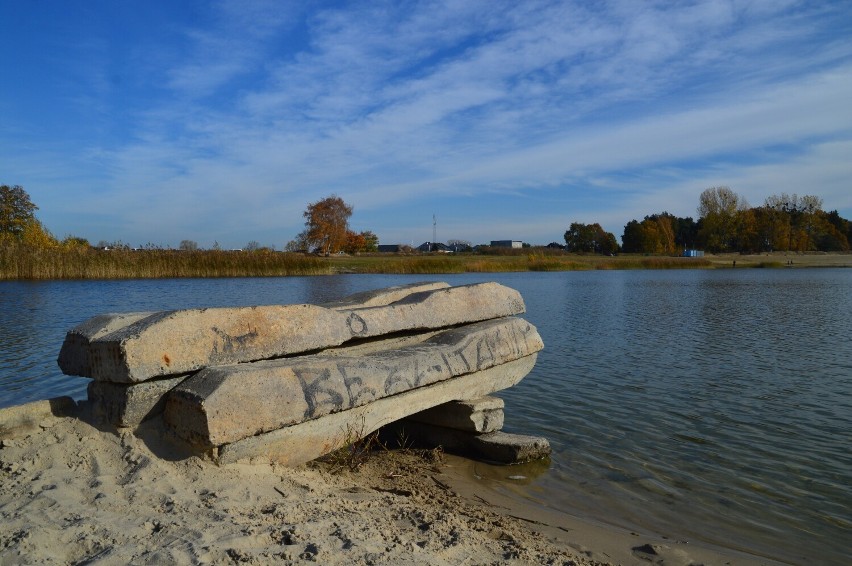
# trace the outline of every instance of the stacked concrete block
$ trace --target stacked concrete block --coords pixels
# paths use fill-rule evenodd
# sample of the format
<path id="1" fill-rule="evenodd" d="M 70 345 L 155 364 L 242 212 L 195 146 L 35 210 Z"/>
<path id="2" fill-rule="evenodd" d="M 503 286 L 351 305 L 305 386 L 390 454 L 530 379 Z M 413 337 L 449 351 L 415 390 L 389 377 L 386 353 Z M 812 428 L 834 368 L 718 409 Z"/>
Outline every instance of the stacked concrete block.
<path id="1" fill-rule="evenodd" d="M 501 430 L 504 422 L 504 401 L 498 397 L 490 396 L 485 396 L 476 399 L 463 401 L 454 401 L 433 407 L 409 416 L 407 420 L 473 433 L 486 433 Z"/>
<path id="2" fill-rule="evenodd" d="M 452 401 L 411 415 L 397 424 L 398 434 L 417 444 L 435 447 L 441 446 L 445 451 L 473 456 L 479 459 L 504 464 L 520 463 L 545 457 L 552 451 L 546 438 L 523 435 L 509 434 L 501 431 L 504 420 L 504 401 L 491 395 L 480 398 L 466 401 Z"/>
<path id="3" fill-rule="evenodd" d="M 95 380 L 89 383 L 87 390 L 94 414 L 103 418 L 117 427 L 135 427 L 145 420 L 162 413 L 165 407 L 166 395 L 189 376 L 185 374 L 177 377 L 157 379 L 134 384 L 129 384 Z"/>
<path id="4" fill-rule="evenodd" d="M 362 293 L 325 305 L 283 305 L 100 315 L 69 331 L 57 361 L 65 373 L 90 377 L 89 398 L 94 410 L 116 426 L 131 427 L 158 414 L 178 437 L 224 462 L 256 457 L 296 464 L 315 458 L 385 424 L 450 401 L 472 399 L 515 384 L 529 372 L 543 343 L 532 325 L 516 316 L 525 310 L 518 291 L 493 283 L 451 287 L 444 283 L 418 283 Z M 502 408 L 476 409 L 467 417 L 479 420 L 491 433 L 502 426 Z"/>
<path id="5" fill-rule="evenodd" d="M 463 398 L 468 395 L 480 396 L 515 385 L 533 369 L 537 355 L 532 355 L 482 371 L 469 374 L 381 399 L 353 409 L 332 413 L 323 417 L 219 446 L 215 452 L 219 463 L 228 463 L 255 458 L 287 465 L 294 465 L 314 459 L 344 446 L 349 442 L 368 435 L 382 427 L 396 423 L 420 407 Z"/>

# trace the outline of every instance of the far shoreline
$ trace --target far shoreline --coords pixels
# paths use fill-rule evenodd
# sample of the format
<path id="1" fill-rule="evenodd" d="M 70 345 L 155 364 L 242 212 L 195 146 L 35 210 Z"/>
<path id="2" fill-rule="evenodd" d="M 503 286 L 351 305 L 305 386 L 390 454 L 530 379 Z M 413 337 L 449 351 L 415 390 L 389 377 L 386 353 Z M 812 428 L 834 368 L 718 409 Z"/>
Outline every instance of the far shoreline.
<path id="1" fill-rule="evenodd" d="M 610 256 L 578 254 L 538 247 L 500 251 L 496 253 L 416 253 L 406 254 L 372 253 L 326 256 L 268 250 L 246 251 L 199 250 L 195 251 L 163 250 L 87 250 L 83 251 L 18 249 L 16 253 L 0 253 L 0 281 L 116 280 L 139 279 L 273 277 L 351 274 L 422 275 L 439 275 L 443 274 L 623 270 L 720 269 L 761 268 L 767 269 L 852 268 L 852 252 L 769 252 L 757 254 L 728 253 L 689 257 L 637 254 L 621 254 Z"/>
<path id="2" fill-rule="evenodd" d="M 759 254 L 741 254 L 737 253 L 711 254 L 705 255 L 705 259 L 711 262 L 713 268 L 821 268 L 847 268 L 852 267 L 852 253 L 848 252 L 766 252 Z"/>

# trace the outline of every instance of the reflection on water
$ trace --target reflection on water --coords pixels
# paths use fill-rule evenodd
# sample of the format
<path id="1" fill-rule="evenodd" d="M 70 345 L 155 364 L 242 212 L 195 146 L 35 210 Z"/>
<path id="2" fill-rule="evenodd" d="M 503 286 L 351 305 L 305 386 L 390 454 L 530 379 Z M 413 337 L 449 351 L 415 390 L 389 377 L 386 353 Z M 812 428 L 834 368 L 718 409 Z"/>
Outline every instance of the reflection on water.
<path id="1" fill-rule="evenodd" d="M 506 392 L 506 430 L 547 436 L 555 450 L 549 466 L 505 470 L 476 465 L 484 486 L 519 493 L 543 506 L 585 514 L 629 528 L 645 529 L 681 539 L 701 540 L 802 563 L 806 554 L 821 563 L 843 563 L 852 520 L 852 457 L 848 454 L 852 435 L 852 270 L 731 270 L 723 271 L 652 271 L 451 275 L 438 278 L 456 284 L 495 280 L 520 290 L 528 304 L 527 318 L 537 326 L 546 344 L 531 375 Z M 415 281 L 423 277 L 358 275 L 329 277 L 99 282 L 0 283 L 0 406 L 61 394 L 84 395 L 86 380 L 61 376 L 54 362 L 66 330 L 89 317 L 103 312 L 282 303 L 319 303 L 364 290 Z"/>

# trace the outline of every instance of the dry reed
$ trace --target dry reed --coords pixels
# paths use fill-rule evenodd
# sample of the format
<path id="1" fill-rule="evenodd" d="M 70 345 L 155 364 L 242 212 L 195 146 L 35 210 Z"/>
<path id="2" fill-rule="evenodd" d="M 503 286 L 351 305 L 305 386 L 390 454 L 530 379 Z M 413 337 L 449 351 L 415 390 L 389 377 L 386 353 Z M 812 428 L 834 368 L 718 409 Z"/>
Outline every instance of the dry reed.
<path id="1" fill-rule="evenodd" d="M 567 271 L 584 270 L 713 268 L 713 264 L 705 259 L 655 256 L 601 256 L 568 254 L 547 249 L 515 250 L 511 253 L 436 255 L 429 254 L 405 255 L 379 254 L 328 258 L 263 250 L 253 251 L 231 251 L 209 250 L 187 251 L 152 249 L 148 250 L 72 248 L 60 247 L 38 248 L 19 245 L 0 246 L 0 280 L 124 279 L 139 278 L 183 278 L 249 277 L 321 275 L 339 273 L 405 274 L 429 274 Z M 765 267 L 776 266 L 767 262 Z"/>
<path id="2" fill-rule="evenodd" d="M 116 279 L 149 278 L 264 276 L 317 275 L 331 273 L 329 266 L 318 258 L 299 255 L 262 251 L 249 252 L 153 250 L 96 250 L 85 248 L 69 249 L 59 248 L 35 248 L 20 246 L 0 246 L 0 279 L 49 280 L 74 279 Z"/>

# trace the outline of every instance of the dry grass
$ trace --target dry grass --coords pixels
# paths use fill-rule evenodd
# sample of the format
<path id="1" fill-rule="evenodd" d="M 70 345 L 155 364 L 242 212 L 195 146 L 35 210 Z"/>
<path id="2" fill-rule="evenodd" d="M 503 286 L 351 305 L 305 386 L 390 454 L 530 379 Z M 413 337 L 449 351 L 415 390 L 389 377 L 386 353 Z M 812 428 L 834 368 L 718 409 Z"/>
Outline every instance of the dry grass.
<path id="1" fill-rule="evenodd" d="M 363 419 L 360 426 L 347 426 L 336 443 L 337 448 L 331 452 L 310 463 L 311 466 L 318 466 L 331 473 L 352 472 L 357 472 L 369 462 L 377 454 L 382 453 L 393 452 L 416 456 L 421 462 L 434 470 L 445 462 L 445 455 L 442 447 L 416 448 L 408 438 L 403 427 L 398 422 L 386 427 L 365 435 L 365 425 Z M 388 430 L 392 433 L 393 437 L 388 438 Z"/>
<path id="2" fill-rule="evenodd" d="M 49 248 L 45 249 L 22 246 L 0 246 L 0 279 L 58 280 L 63 279 L 121 279 L 144 278 L 211 277 L 314 275 L 330 273 L 330 266 L 319 258 L 265 251 L 187 251 L 165 250 L 107 250 Z"/>
<path id="3" fill-rule="evenodd" d="M 479 273 L 565 271 L 608 269 L 686 269 L 711 267 L 711 263 L 701 258 L 664 257 L 660 256 L 607 256 L 543 253 L 536 250 L 522 253 L 495 255 L 465 254 L 451 255 L 417 255 L 409 256 L 377 254 L 368 256 L 327 258 L 334 272 L 361 273 L 405 273 L 428 274 L 455 273 Z"/>
<path id="4" fill-rule="evenodd" d="M 379 440 L 379 431 L 363 436 L 351 428 L 348 428 L 339 448 L 322 457 L 318 460 L 327 466 L 330 473 L 338 473 L 345 470 L 355 472 L 368 462 L 373 453 L 378 450 L 387 450 L 386 446 Z"/>
<path id="5" fill-rule="evenodd" d="M 520 250 L 497 254 L 368 254 L 357 256 L 318 257 L 261 250 L 257 251 L 95 250 L 87 248 L 35 248 L 17 245 L 0 246 L 0 280 L 28 280 L 94 279 L 248 277 L 321 275 L 339 273 L 401 274 L 434 274 L 646 269 L 679 269 L 749 267 L 768 268 L 791 267 L 852 267 L 852 253 L 784 253 L 749 255 L 732 254 L 708 255 L 702 258 L 632 255 L 604 256 L 571 254 L 539 248 Z"/>

